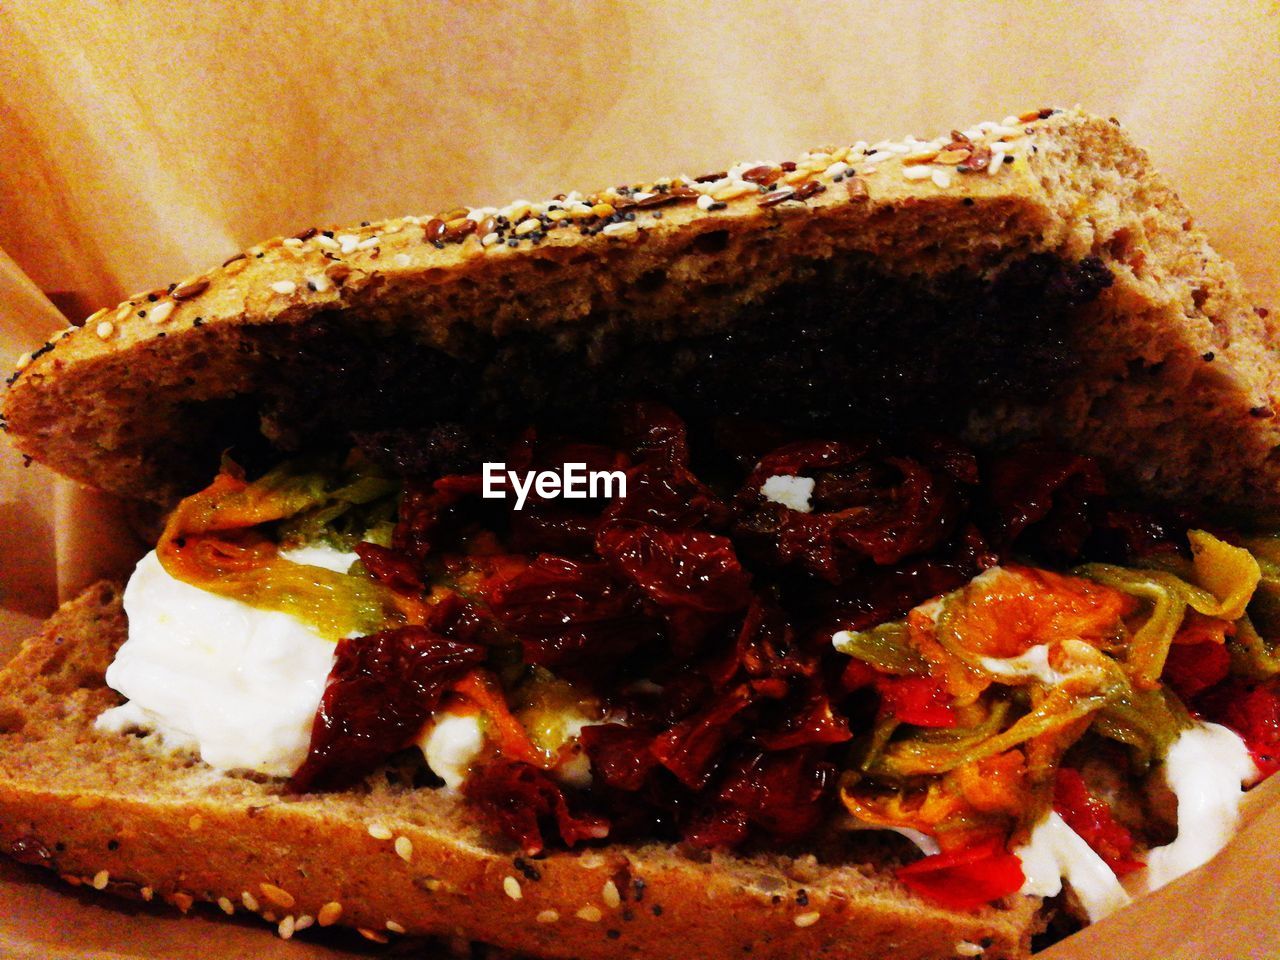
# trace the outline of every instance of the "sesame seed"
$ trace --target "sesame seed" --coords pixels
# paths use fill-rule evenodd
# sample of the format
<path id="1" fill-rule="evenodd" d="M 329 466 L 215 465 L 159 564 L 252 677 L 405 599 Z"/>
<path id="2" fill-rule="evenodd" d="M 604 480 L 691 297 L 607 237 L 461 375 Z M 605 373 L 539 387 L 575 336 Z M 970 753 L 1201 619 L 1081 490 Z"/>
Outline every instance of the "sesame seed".
<path id="1" fill-rule="evenodd" d="M 132 313 L 133 305 L 131 302 L 125 302 L 118 307 L 115 314 L 114 319 L 118 322 L 122 321 Z"/>
<path id="2" fill-rule="evenodd" d="M 380 243 L 380 236 L 372 236 L 360 242 L 356 245 L 356 249 L 361 250 L 369 249 L 377 247 Z"/>
<path id="3" fill-rule="evenodd" d="M 603 227 L 601 232 L 605 235 L 610 236 L 618 236 L 637 232 L 638 230 L 634 223 L 623 221 L 609 224 Z"/>
<path id="4" fill-rule="evenodd" d="M 397 934 L 403 934 L 407 931 L 405 927 L 393 920 L 389 919 L 385 922 L 386 929 L 391 932 Z"/>
<path id="5" fill-rule="evenodd" d="M 902 168 L 902 174 L 905 179 L 914 181 L 930 179 L 932 175 L 932 168 L 928 165 L 917 165 Z"/>
<path id="6" fill-rule="evenodd" d="M 509 898 L 513 900 L 521 900 L 523 897 L 523 892 L 519 881 L 513 876 L 507 875 L 503 881 L 503 887 L 504 891 Z"/>
<path id="7" fill-rule="evenodd" d="M 272 903 L 285 909 L 290 908 L 295 905 L 295 898 L 285 890 L 273 884 L 267 883 L 260 883 L 259 888 L 264 897 Z"/>
<path id="8" fill-rule="evenodd" d="M 985 951 L 981 945 L 967 941 L 959 941 L 955 946 L 955 955 L 963 957 L 977 957 L 982 955 Z"/>
<path id="9" fill-rule="evenodd" d="M 368 825 L 367 830 L 368 834 L 375 839 L 382 840 L 386 840 L 391 839 L 393 835 L 391 829 L 380 823 L 373 823 Z"/>
<path id="10" fill-rule="evenodd" d="M 553 909 L 547 909 L 538 913 L 535 919 L 539 924 L 548 924 L 558 922 L 560 918 L 559 913 Z"/>
<path id="11" fill-rule="evenodd" d="M 413 846 L 411 841 L 407 837 L 401 836 L 396 838 L 394 845 L 395 852 L 400 858 L 406 862 L 411 862 L 413 855 Z"/>
<path id="12" fill-rule="evenodd" d="M 153 899 L 154 893 L 153 889 L 149 886 L 143 886 L 139 892 L 144 902 L 149 902 Z"/>
<path id="13" fill-rule="evenodd" d="M 949 169 L 939 168 L 935 168 L 932 173 L 931 178 L 934 184 L 941 189 L 948 189 L 952 181 L 952 174 Z"/>
<path id="14" fill-rule="evenodd" d="M 271 289 L 278 294 L 287 295 L 293 294 L 297 290 L 297 285 L 294 281 L 288 280 L 276 281 L 270 284 Z"/>
<path id="15" fill-rule="evenodd" d="M 115 328 L 112 321 L 103 321 L 96 325 L 95 332 L 99 338 L 105 340 L 110 338 L 114 332 Z"/>
<path id="16" fill-rule="evenodd" d="M 95 874 L 92 880 L 92 887 L 97 890 L 102 890 L 106 888 L 109 882 L 109 872 L 104 869 Z"/>
<path id="17" fill-rule="evenodd" d="M 295 931 L 299 931 L 304 930 L 310 927 L 315 923 L 315 919 L 309 915 L 303 914 L 296 918 L 294 926 Z"/>
<path id="18" fill-rule="evenodd" d="M 726 201 L 738 198 L 752 192 L 756 192 L 758 188 L 756 185 L 744 182 L 739 182 L 730 185 L 719 190 L 711 195 L 715 201 Z"/>
<path id="19" fill-rule="evenodd" d="M 230 899 L 224 896 L 218 897 L 217 904 L 221 910 L 228 915 L 234 914 L 234 906 Z"/>
<path id="20" fill-rule="evenodd" d="M 303 246 L 303 242 L 301 239 L 294 237 L 289 237 L 282 241 L 284 246 L 296 249 Z"/>
<path id="21" fill-rule="evenodd" d="M 793 921 L 795 925 L 800 928 L 806 928 L 812 926 L 818 922 L 821 916 L 820 912 L 816 911 L 812 911 L 795 916 Z"/>
<path id="22" fill-rule="evenodd" d="M 291 938 L 295 929 L 295 921 L 293 916 L 289 915 L 284 917 L 280 922 L 277 928 L 277 932 L 281 939 L 287 940 Z"/>
<path id="23" fill-rule="evenodd" d="M 341 245 L 329 235 L 321 233 L 314 238 L 316 243 L 323 248 L 330 250 L 339 250 Z"/>
<path id="24" fill-rule="evenodd" d="M 603 884 L 602 893 L 602 898 L 607 907 L 611 909 L 617 909 L 621 904 L 621 897 L 616 883 L 611 879 Z"/>
<path id="25" fill-rule="evenodd" d="M 536 219 L 530 218 L 518 224 L 514 231 L 517 236 L 521 236 L 526 235 L 539 229 L 541 225 L 540 221 Z"/>
<path id="26" fill-rule="evenodd" d="M 412 263 L 412 259 L 408 253 L 399 253 L 394 257 L 394 262 L 397 266 L 402 268 L 407 267 Z"/>
<path id="27" fill-rule="evenodd" d="M 487 247 L 491 246 L 499 241 L 500 237 L 496 231 L 491 231 L 483 236 L 481 240 L 482 246 Z"/>
<path id="28" fill-rule="evenodd" d="M 318 924 L 322 927 L 327 927 L 336 923 L 342 915 L 343 909 L 341 904 L 335 901 L 331 901 L 323 905 L 318 912 L 317 917 Z"/>
<path id="29" fill-rule="evenodd" d="M 150 318 L 153 323 L 160 324 L 166 321 L 173 313 L 175 306 L 174 301 L 166 301 L 159 304 L 152 309 L 150 313 Z"/>
<path id="30" fill-rule="evenodd" d="M 338 236 L 337 239 L 341 253 L 346 254 L 354 252 L 360 244 L 360 238 L 355 235 L 348 234 Z"/>
<path id="31" fill-rule="evenodd" d="M 383 933 L 364 928 L 357 928 L 358 933 L 364 938 L 373 942 L 384 944 L 389 942 L 389 938 Z"/>
<path id="32" fill-rule="evenodd" d="M 323 293 L 332 288 L 332 283 L 327 276 L 322 273 L 308 275 L 305 279 L 309 288 L 316 292 Z"/>
<path id="33" fill-rule="evenodd" d="M 260 908 L 257 900 L 249 891 L 245 890 L 241 895 L 242 902 L 246 909 L 252 912 L 257 912 Z"/>
<path id="34" fill-rule="evenodd" d="M 603 915 L 601 910 L 597 907 L 593 905 L 587 905 L 576 911 L 575 916 L 585 921 L 594 923 L 601 920 Z"/>
<path id="35" fill-rule="evenodd" d="M 18 371 L 23 371 L 32 361 L 32 356 L 30 352 L 25 352 L 19 356 L 14 367 Z"/>
<path id="36" fill-rule="evenodd" d="M 708 194 L 702 194 L 696 202 L 697 207 L 704 210 L 709 210 L 715 201 L 712 195 Z"/>

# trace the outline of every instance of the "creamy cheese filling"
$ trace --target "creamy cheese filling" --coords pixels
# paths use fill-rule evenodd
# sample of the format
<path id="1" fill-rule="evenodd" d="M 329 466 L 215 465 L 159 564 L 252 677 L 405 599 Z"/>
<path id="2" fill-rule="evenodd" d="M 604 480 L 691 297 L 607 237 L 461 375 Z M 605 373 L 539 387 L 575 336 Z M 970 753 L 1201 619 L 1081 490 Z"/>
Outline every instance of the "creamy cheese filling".
<path id="1" fill-rule="evenodd" d="M 1122 884 L 1101 857 L 1053 811 L 1035 827 L 1027 844 L 1014 850 L 1021 860 L 1026 878 L 1021 893 L 1050 897 L 1060 892 L 1064 880 L 1069 883 L 1093 923 L 1130 902 L 1130 896 L 1156 890 L 1211 860 L 1235 834 L 1244 786 L 1259 775 L 1243 741 L 1229 729 L 1213 723 L 1200 723 L 1184 731 L 1171 747 L 1164 761 L 1163 776 L 1178 800 L 1178 835 L 1172 843 L 1148 851 L 1145 868 L 1127 876 Z"/>
<path id="2" fill-rule="evenodd" d="M 481 718 L 475 714 L 461 714 L 445 711 L 436 714 L 425 726 L 417 741 L 429 768 L 444 781 L 446 788 L 456 790 L 462 785 L 476 760 L 484 750 L 486 739 Z"/>
<path id="3" fill-rule="evenodd" d="M 1255 781 L 1259 774 L 1244 742 L 1232 731 L 1218 724 L 1200 723 L 1182 733 L 1171 747 L 1164 761 L 1164 778 L 1177 799 L 1178 835 L 1172 843 L 1149 851 L 1146 869 L 1132 875 L 1128 885 L 1136 892 L 1155 890 L 1206 863 L 1222 849 L 1235 833 L 1244 794 L 1243 786 Z"/>
<path id="4" fill-rule="evenodd" d="M 1013 678 L 1031 678 L 1051 686 L 1057 684 L 1068 676 L 1051 667 L 1049 661 L 1049 646 L 1043 644 L 1033 646 L 1020 655 L 1009 658 L 996 658 L 984 656 L 979 659 L 983 668 L 995 675 Z"/>
<path id="5" fill-rule="evenodd" d="M 1076 833 L 1066 823 L 1057 812 L 1051 811 L 1033 830 L 1027 843 L 1013 851 L 1021 860 L 1025 881 L 1020 893 L 1045 897 L 1054 896 L 1061 892 L 1064 879 L 1070 884 L 1091 922 L 1102 919 L 1130 902 L 1130 897 L 1106 862 Z"/>
<path id="6" fill-rule="evenodd" d="M 247 770 L 274 776 L 290 776 L 307 756 L 313 720 L 333 662 L 335 645 L 295 618 L 282 612 L 262 610 L 172 578 L 153 551 L 141 560 L 124 591 L 124 605 L 130 633 L 106 673 L 107 684 L 129 699 L 129 703 L 105 712 L 97 720 L 97 728 L 110 731 L 138 730 L 158 733 L 168 748 L 197 753 L 204 762 L 219 770 Z M 281 556 L 345 572 L 356 556 L 314 546 Z"/>
<path id="7" fill-rule="evenodd" d="M 219 771 L 249 771 L 277 777 L 290 777 L 307 757 L 313 721 L 333 664 L 335 645 L 289 614 L 261 609 L 212 593 L 170 576 L 153 551 L 140 561 L 125 590 L 124 603 L 130 634 L 106 672 L 107 683 L 129 701 L 100 715 L 95 726 L 104 732 L 148 732 L 151 744 L 170 753 L 192 753 Z M 486 745 L 483 717 L 444 711 L 430 718 L 416 739 L 429 768 L 451 789 L 458 789 Z M 321 545 L 309 545 L 279 553 L 291 562 L 346 573 L 358 557 Z M 553 734 L 554 748 L 575 744 L 584 725 L 601 721 L 570 709 L 541 721 Z M 584 752 L 571 749 L 554 774 L 566 783 L 582 786 L 590 784 L 590 764 Z"/>
<path id="8" fill-rule="evenodd" d="M 760 492 L 767 499 L 785 506 L 792 510 L 803 513 L 812 512 L 811 497 L 815 487 L 814 478 L 786 475 L 779 475 L 768 478 L 763 484 Z"/>

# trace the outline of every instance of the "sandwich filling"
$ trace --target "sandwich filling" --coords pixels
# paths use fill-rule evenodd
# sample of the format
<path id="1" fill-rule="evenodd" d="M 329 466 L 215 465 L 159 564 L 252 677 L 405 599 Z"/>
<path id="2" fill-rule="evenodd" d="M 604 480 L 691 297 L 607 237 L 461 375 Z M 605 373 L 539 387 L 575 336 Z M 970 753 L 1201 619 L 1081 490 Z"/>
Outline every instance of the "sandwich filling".
<path id="1" fill-rule="evenodd" d="M 839 832 L 874 830 L 896 842 L 897 877 L 921 897 L 966 910 L 1019 893 L 1056 897 L 1067 883 L 1076 912 L 1093 920 L 1209 859 L 1233 832 L 1242 788 L 1280 767 L 1280 660 L 1270 639 L 1280 633 L 1280 540 L 1196 528 L 1190 517 L 1133 510 L 1110 493 L 1092 461 L 1035 446 L 982 457 L 937 436 L 893 443 L 856 437 L 796 441 L 759 424 L 726 421 L 697 433 L 665 406 L 632 404 L 594 435 L 563 437 L 530 428 L 507 454 L 507 464 L 527 471 L 573 464 L 625 474 L 625 492 L 566 501 L 534 490 L 523 504 L 484 497 L 483 471 L 399 475 L 359 454 L 287 463 L 251 480 L 229 460 L 209 487 L 181 502 L 125 591 L 130 633 L 107 678 L 129 701 L 99 718 L 101 729 L 149 731 L 169 749 L 193 751 L 214 768 L 282 778 L 296 793 L 350 788 L 388 766 L 405 773 L 408 788 L 457 790 L 482 822 L 529 854 L 607 840 L 663 840 L 705 848 L 822 848 Z"/>

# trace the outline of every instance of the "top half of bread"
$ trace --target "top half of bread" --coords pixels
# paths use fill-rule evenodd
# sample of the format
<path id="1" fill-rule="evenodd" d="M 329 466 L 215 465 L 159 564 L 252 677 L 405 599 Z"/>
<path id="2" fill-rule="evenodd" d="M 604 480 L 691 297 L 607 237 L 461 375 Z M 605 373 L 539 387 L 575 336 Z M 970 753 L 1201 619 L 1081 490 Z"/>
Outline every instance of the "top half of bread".
<path id="1" fill-rule="evenodd" d="M 1280 383 L 1275 320 L 1249 302 L 1232 267 L 1213 250 L 1176 195 L 1116 123 L 1080 113 L 1041 111 L 937 139 L 826 149 L 789 164 L 740 165 L 700 181 L 679 178 L 539 203 L 384 222 L 269 241 L 211 271 L 104 311 L 25 358 L 3 405 L 9 433 L 22 451 L 81 481 L 130 496 L 164 499 L 207 478 L 220 448 L 250 432 L 285 448 L 351 430 L 465 418 L 483 406 L 520 417 L 559 401 L 582 408 L 614 392 L 653 392 L 772 413 L 823 406 L 859 427 L 895 419 L 952 427 L 985 444 L 1038 433 L 1099 458 L 1117 479 L 1153 495 L 1222 512 L 1280 513 Z"/>

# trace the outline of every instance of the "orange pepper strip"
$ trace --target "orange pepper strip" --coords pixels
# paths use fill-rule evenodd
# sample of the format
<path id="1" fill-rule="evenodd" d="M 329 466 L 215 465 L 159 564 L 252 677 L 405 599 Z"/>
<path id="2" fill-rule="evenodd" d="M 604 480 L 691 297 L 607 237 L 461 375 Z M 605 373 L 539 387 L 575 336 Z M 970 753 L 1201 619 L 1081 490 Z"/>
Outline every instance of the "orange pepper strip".
<path id="1" fill-rule="evenodd" d="M 504 758 L 520 761 L 544 770 L 553 769 L 557 763 L 557 756 L 540 749 L 534 744 L 524 727 L 511 711 L 505 696 L 491 671 L 481 669 L 471 672 L 454 686 L 453 692 L 469 700 L 489 719 L 499 752 Z"/>

